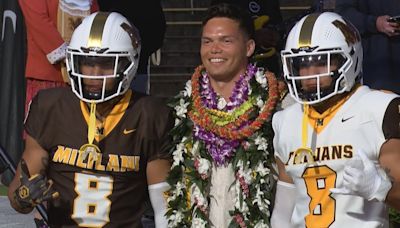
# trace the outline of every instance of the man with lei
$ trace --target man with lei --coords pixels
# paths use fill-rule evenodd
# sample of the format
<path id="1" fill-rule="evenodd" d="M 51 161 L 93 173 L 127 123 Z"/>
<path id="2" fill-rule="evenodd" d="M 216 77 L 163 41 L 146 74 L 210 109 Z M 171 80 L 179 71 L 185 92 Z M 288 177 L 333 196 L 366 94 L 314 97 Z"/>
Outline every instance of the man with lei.
<path id="1" fill-rule="evenodd" d="M 173 105 L 175 112 L 175 128 L 170 132 L 174 135 L 173 162 L 168 179 L 171 188 L 167 193 L 169 227 L 269 227 L 270 213 L 270 204 L 274 180 L 271 168 L 273 154 L 271 150 L 272 129 L 270 121 L 278 99 L 278 83 L 273 74 L 257 67 L 249 62 L 255 46 L 253 38 L 254 30 L 251 19 L 246 12 L 232 5 L 222 4 L 210 7 L 203 22 L 200 54 L 203 65 L 196 68 L 191 80 L 187 82 L 185 90 L 176 96 Z"/>

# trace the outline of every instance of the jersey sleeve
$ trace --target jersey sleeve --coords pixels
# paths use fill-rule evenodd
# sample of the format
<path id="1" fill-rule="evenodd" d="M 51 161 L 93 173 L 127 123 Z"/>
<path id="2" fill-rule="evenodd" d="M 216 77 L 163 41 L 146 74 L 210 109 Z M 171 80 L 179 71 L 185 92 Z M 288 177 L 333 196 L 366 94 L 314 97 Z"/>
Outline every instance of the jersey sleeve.
<path id="1" fill-rule="evenodd" d="M 161 99 L 153 99 L 149 98 L 148 102 L 146 113 L 141 120 L 145 123 L 146 129 L 145 128 L 146 134 L 145 132 L 146 137 L 143 139 L 143 143 L 142 148 L 147 156 L 147 162 L 158 159 L 171 159 L 170 149 L 172 138 L 169 132 L 173 125 L 173 119 L 172 112 Z"/>
<path id="2" fill-rule="evenodd" d="M 397 97 L 390 102 L 385 112 L 382 127 L 383 132 L 386 140 L 393 138 L 395 138 L 400 139 L 400 97 Z"/>
<path id="3" fill-rule="evenodd" d="M 53 140 L 58 130 L 56 126 L 59 120 L 60 114 L 60 107 L 63 107 L 58 105 L 61 101 L 62 98 L 66 95 L 65 91 L 71 90 L 67 87 L 65 88 L 52 88 L 39 91 L 35 97 L 33 98 L 29 108 L 27 118 L 25 122 L 25 129 L 28 134 L 37 141 L 42 148 L 49 151 Z"/>
<path id="4" fill-rule="evenodd" d="M 43 148 L 43 143 L 42 134 L 45 130 L 45 126 L 44 121 L 47 117 L 47 113 L 44 109 L 43 99 L 42 92 L 39 91 L 39 92 L 32 100 L 29 107 L 27 118 L 25 122 L 25 130 L 30 137 L 34 138 Z"/>
<path id="5" fill-rule="evenodd" d="M 280 130 L 281 121 L 283 113 L 281 111 L 279 112 L 278 112 L 273 115 L 272 124 L 273 129 L 274 133 L 273 144 L 274 152 L 274 156 L 275 158 L 279 158 L 281 161 L 285 163 L 286 161 L 284 157 L 282 157 L 283 155 L 280 150 L 279 140 L 281 131 Z"/>

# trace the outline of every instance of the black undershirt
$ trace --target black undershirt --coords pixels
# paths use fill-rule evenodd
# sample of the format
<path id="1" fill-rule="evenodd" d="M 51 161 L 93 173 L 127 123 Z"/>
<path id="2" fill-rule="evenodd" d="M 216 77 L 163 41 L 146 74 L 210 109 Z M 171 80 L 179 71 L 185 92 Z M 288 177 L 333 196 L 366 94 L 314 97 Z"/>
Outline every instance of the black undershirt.
<path id="1" fill-rule="evenodd" d="M 389 104 L 386 110 L 383 121 L 382 127 L 384 135 L 386 140 L 393 138 L 395 138 L 400 139 L 400 97 L 393 99 Z"/>

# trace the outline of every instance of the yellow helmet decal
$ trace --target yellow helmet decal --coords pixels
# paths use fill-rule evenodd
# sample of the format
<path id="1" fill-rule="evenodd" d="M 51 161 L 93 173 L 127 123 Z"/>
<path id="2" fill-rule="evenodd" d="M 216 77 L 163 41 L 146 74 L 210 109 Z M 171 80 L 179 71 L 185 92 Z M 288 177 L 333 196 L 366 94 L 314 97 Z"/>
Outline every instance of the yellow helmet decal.
<path id="1" fill-rule="evenodd" d="M 87 47 L 92 48 L 96 47 L 100 48 L 102 44 L 102 37 L 105 24 L 106 21 L 109 15 L 109 13 L 103 12 L 98 12 L 95 17 L 92 24 L 89 36 L 88 43 Z"/>
<path id="2" fill-rule="evenodd" d="M 311 42 L 312 34 L 315 23 L 317 19 L 320 15 L 320 13 L 314 13 L 307 16 L 302 25 L 299 37 L 298 48 L 303 47 L 309 47 L 311 46 Z"/>

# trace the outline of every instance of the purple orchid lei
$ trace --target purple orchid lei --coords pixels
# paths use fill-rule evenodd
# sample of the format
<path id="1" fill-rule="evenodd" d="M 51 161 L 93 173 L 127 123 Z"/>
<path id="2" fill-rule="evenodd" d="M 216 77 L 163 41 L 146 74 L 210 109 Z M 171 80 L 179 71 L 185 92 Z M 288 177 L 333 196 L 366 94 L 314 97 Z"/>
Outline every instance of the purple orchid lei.
<path id="1" fill-rule="evenodd" d="M 193 127 L 194 138 L 201 140 L 205 143 L 206 148 L 212 157 L 217 166 L 225 165 L 233 156 L 236 149 L 240 144 L 240 140 L 230 140 L 219 136 L 196 125 Z M 257 70 L 256 66 L 252 64 L 248 64 L 245 74 L 240 75 L 239 80 L 237 81 L 227 104 L 222 110 L 223 111 L 230 112 L 241 105 L 248 99 L 249 91 L 249 82 L 254 76 Z M 218 101 L 219 97 L 212 87 L 207 73 L 203 73 L 200 80 L 202 102 L 204 106 L 210 109 L 218 109 Z M 249 124 L 248 122 L 239 127 L 240 128 L 244 127 Z"/>

